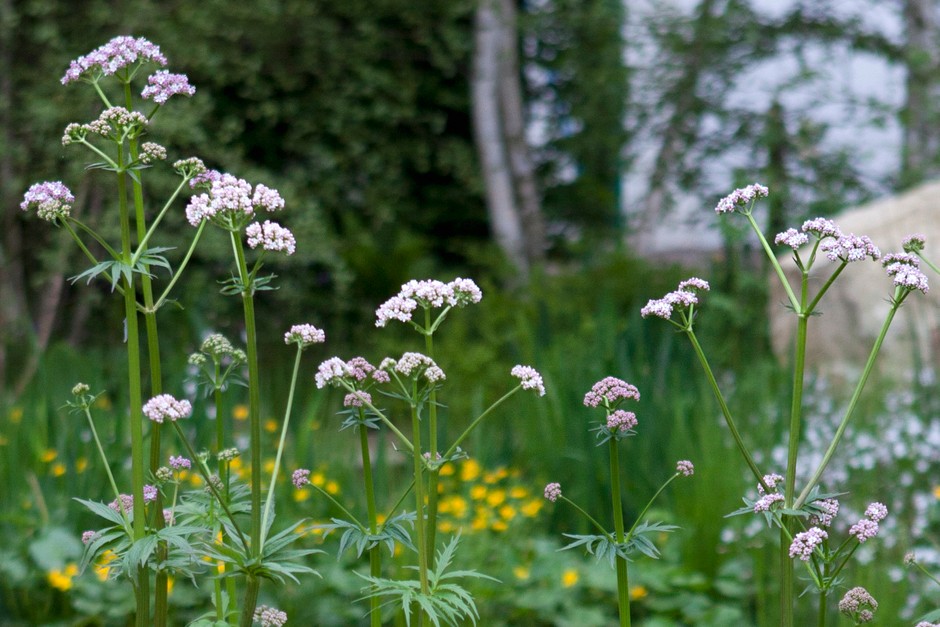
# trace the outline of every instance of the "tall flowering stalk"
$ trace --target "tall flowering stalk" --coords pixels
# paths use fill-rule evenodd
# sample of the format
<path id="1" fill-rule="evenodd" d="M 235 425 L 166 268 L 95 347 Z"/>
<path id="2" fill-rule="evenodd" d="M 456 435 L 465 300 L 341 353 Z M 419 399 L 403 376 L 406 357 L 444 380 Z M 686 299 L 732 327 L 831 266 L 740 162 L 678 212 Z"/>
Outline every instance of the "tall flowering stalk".
<path id="1" fill-rule="evenodd" d="M 384 598 L 399 601 L 408 622 L 413 611 L 421 625 L 426 617 L 434 624 L 468 619 L 475 622 L 477 614 L 471 595 L 451 580 L 456 576 L 483 577 L 471 570 L 445 574 L 453 559 L 457 544 L 456 538 L 435 554 L 439 470 L 445 463 L 465 456 L 460 446 L 473 430 L 498 407 L 520 390 L 532 390 L 543 396 L 545 391 L 541 376 L 530 366 L 516 365 L 509 374 L 519 379 L 519 383 L 473 420 L 442 454 L 438 437 L 438 392 L 448 378 L 430 354 L 407 352 L 397 359 L 385 358 L 376 370 L 361 357 L 348 361 L 335 357 L 320 364 L 316 378 L 317 387 L 336 386 L 345 390 L 349 416 L 342 427 L 354 426 L 359 429 L 366 483 L 369 525 L 361 523 L 349 514 L 350 520 L 335 519 L 327 528 L 345 530 L 339 547 L 357 546 L 360 556 L 367 548 L 370 552 L 370 575 L 364 578 L 371 584 L 365 595 L 372 604 L 372 625 L 379 625 L 378 602 Z M 411 281 L 403 285 L 401 291 L 378 308 L 376 326 L 383 327 L 393 320 L 408 324 L 425 337 L 425 350 L 433 352 L 433 336 L 452 309 L 479 302 L 483 293 L 470 279 L 456 279 L 449 283 L 433 280 Z M 412 457 L 413 481 L 392 510 L 396 510 L 410 490 L 414 492 L 415 514 L 405 513 L 378 525 L 374 517 L 375 508 L 366 430 L 381 427 L 386 427 Z M 382 578 L 377 549 L 383 543 L 391 549 L 396 541 L 417 551 L 417 581 L 399 581 Z M 387 386 L 386 396 L 400 400 L 407 405 L 411 434 L 407 435 L 394 424 L 387 411 L 377 407 L 370 389 L 374 386 Z M 415 543 L 408 541 L 402 521 L 414 521 Z"/>
<path id="2" fill-rule="evenodd" d="M 687 335 L 712 389 L 737 447 L 762 491 L 775 495 L 780 507 L 773 519 L 780 529 L 781 601 L 780 625 L 793 625 L 793 564 L 789 548 L 804 520 L 826 497 L 819 489 L 823 474 L 837 447 L 852 417 L 894 316 L 906 298 L 914 291 L 927 292 L 927 281 L 914 254 L 906 253 L 884 255 L 882 262 L 894 285 L 889 310 L 842 419 L 821 461 L 802 488 L 797 490 L 796 477 L 801 429 L 808 324 L 822 298 L 850 263 L 881 259 L 881 253 L 868 237 L 845 233 L 831 220 L 820 218 L 805 221 L 800 229 L 792 228 L 776 235 L 773 243 L 790 249 L 800 276 L 798 288 L 792 287 L 769 243 L 764 237 L 752 213 L 755 202 L 770 192 L 765 186 L 755 184 L 736 190 L 719 202 L 716 208 L 718 214 L 739 214 L 745 218 L 761 244 L 787 296 L 789 307 L 796 316 L 787 463 L 782 492 L 777 491 L 777 481 L 771 485 L 756 463 L 735 422 L 694 331 L 693 325 L 701 295 L 709 290 L 708 282 L 695 278 L 681 282 L 676 290 L 659 299 L 650 300 L 641 311 L 642 316 L 664 318 Z M 810 271 L 823 255 L 832 264 L 828 275 L 814 295 L 810 293 Z"/>
<path id="3" fill-rule="evenodd" d="M 624 401 L 639 401 L 641 395 L 635 386 L 615 377 L 606 377 L 594 385 L 584 398 L 585 406 L 604 410 L 605 419 L 591 430 L 596 432 L 599 447 L 607 443 L 611 480 L 611 502 L 614 531 L 610 532 L 577 504 L 563 495 L 560 483 L 548 483 L 543 493 L 549 501 L 555 502 L 561 499 L 576 509 L 599 531 L 601 535 L 585 535 L 563 534 L 575 541 L 563 548 L 583 547 L 598 559 L 606 558 L 616 571 L 620 627 L 630 627 L 631 621 L 628 562 L 636 551 L 656 559 L 660 554 L 646 535 L 670 532 L 678 528 L 671 525 L 643 522 L 646 514 L 654 501 L 671 482 L 681 476 L 691 476 L 694 472 L 694 465 L 688 459 L 677 462 L 675 473 L 667 479 L 642 510 L 629 529 L 624 528 L 623 497 L 619 456 L 619 442 L 636 434 L 637 418 L 635 413 L 620 408 Z"/>
<path id="4" fill-rule="evenodd" d="M 166 149 L 150 141 L 141 146 L 140 140 L 157 111 L 173 95 L 191 96 L 195 91 L 185 75 L 175 75 L 172 84 L 153 84 L 139 95 L 142 100 L 154 99 L 155 104 L 146 115 L 134 109 L 133 78 L 147 65 L 165 66 L 168 62 L 158 47 L 143 38 L 117 37 L 94 51 L 73 61 L 61 80 L 63 85 L 79 82 L 90 84 L 99 96 L 105 109 L 97 119 L 85 124 L 74 123 L 67 126 L 62 138 L 63 145 L 80 145 L 88 149 L 100 160 L 89 167 L 112 172 L 116 175 L 120 247 L 114 249 L 89 227 L 71 215 L 72 193 L 59 181 L 34 185 L 27 192 L 21 207 L 25 209 L 35 208 L 40 218 L 63 225 L 95 267 L 75 278 L 92 278 L 103 274 L 122 295 L 125 317 L 131 426 L 132 478 L 135 515 L 133 534 L 137 542 L 147 535 L 143 493 L 145 467 L 156 471 L 160 449 L 159 426 L 152 431 L 149 465 L 144 450 L 140 338 L 138 314 L 144 312 L 152 393 L 157 394 L 163 391 L 151 267 L 170 267 L 160 255 L 165 249 L 145 248 L 154 228 L 169 208 L 188 176 L 183 173 L 183 181 L 149 229 L 144 211 L 142 184 L 142 171 L 153 163 L 166 158 Z M 150 624 L 149 592 L 150 580 L 149 569 L 145 564 L 139 570 L 135 587 L 138 625 Z M 166 576 L 161 570 L 158 575 L 153 621 L 160 626 L 166 622 Z M 79 232 L 99 243 L 111 258 L 100 262 L 89 249 Z M 123 106 L 113 104 L 106 93 L 107 83 L 116 83 L 121 91 Z M 129 203 L 128 178 L 132 186 L 133 211 Z M 157 515 L 153 522 L 157 529 L 162 528 L 162 520 Z M 132 219 L 137 231 L 132 236 Z M 142 295 L 143 303 L 138 303 L 138 294 Z"/>

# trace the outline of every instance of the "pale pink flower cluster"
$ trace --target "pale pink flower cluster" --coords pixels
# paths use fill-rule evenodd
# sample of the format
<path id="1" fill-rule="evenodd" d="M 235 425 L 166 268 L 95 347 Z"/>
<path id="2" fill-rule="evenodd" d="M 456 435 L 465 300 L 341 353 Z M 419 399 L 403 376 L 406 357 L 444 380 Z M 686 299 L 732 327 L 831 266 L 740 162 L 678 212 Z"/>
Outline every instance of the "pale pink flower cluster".
<path id="1" fill-rule="evenodd" d="M 291 231 L 275 222 L 267 220 L 263 224 L 255 222 L 247 226 L 245 231 L 248 245 L 253 249 L 261 245 L 265 251 L 286 252 L 289 256 L 295 252 L 295 239 Z"/>
<path id="2" fill-rule="evenodd" d="M 831 261 L 853 262 L 862 261 L 869 257 L 873 260 L 878 260 L 881 255 L 880 251 L 867 236 L 857 236 L 852 233 L 827 240 L 820 245 L 820 250 L 826 254 L 827 258 Z"/>
<path id="3" fill-rule="evenodd" d="M 368 392 L 362 391 L 358 391 L 356 392 L 347 394 L 344 398 L 343 406 L 348 407 L 363 407 L 367 403 L 372 404 L 372 397 Z"/>
<path id="4" fill-rule="evenodd" d="M 175 421 L 182 418 L 186 418 L 190 416 L 192 412 L 192 406 L 188 400 L 178 400 L 169 394 L 161 394 L 150 399 L 143 407 L 143 412 L 145 416 L 154 422 L 158 423 L 162 423 L 166 420 Z"/>
<path id="5" fill-rule="evenodd" d="M 884 256 L 882 263 L 888 276 L 893 277 L 893 282 L 897 286 L 911 290 L 919 290 L 925 294 L 929 291 L 927 276 L 919 269 L 920 261 L 914 253 L 892 253 Z"/>
<path id="6" fill-rule="evenodd" d="M 676 468 L 677 472 L 687 477 L 694 475 L 694 466 L 692 462 L 688 460 L 678 460 Z"/>
<path id="7" fill-rule="evenodd" d="M 282 627 L 287 622 L 288 618 L 286 613 L 276 608 L 270 607 L 266 605 L 260 605 L 255 610 L 253 617 L 254 621 L 259 622 L 262 627 Z"/>
<path id="8" fill-rule="evenodd" d="M 784 501 L 784 496 L 774 491 L 773 493 L 765 494 L 754 503 L 753 509 L 754 513 L 758 513 L 771 511 L 773 504 Z"/>
<path id="9" fill-rule="evenodd" d="M 422 376 L 428 381 L 433 383 L 447 378 L 441 368 L 429 357 L 420 353 L 414 352 L 405 352 L 398 361 L 386 358 L 382 363 L 379 369 L 387 371 L 393 369 L 397 372 L 407 377 L 418 377 Z"/>
<path id="10" fill-rule="evenodd" d="M 254 191 L 249 183 L 230 174 L 207 169 L 193 178 L 190 182 L 191 187 L 208 186 L 209 191 L 192 197 L 186 208 L 186 216 L 191 225 L 198 226 L 202 220 L 223 217 L 247 219 L 253 217 L 257 209 L 264 209 L 270 212 L 282 209 L 285 203 L 277 191 L 258 184 Z M 293 248 L 293 235 L 290 239 Z"/>
<path id="11" fill-rule="evenodd" d="M 329 384 L 338 385 L 344 380 L 348 381 L 350 384 L 363 382 L 371 375 L 372 380 L 378 383 L 387 383 L 390 379 L 388 373 L 382 370 L 378 370 L 363 357 L 355 357 L 347 362 L 338 357 L 333 357 L 321 363 L 315 378 L 318 388 L 322 388 Z"/>
<path id="12" fill-rule="evenodd" d="M 302 488 L 309 483 L 309 478 L 311 471 L 307 469 L 302 468 L 295 470 L 292 474 L 292 482 L 294 486 L 298 489 Z"/>
<path id="13" fill-rule="evenodd" d="M 298 324 L 291 327 L 289 331 L 285 333 L 284 338 L 285 344 L 297 343 L 304 347 L 317 343 L 324 343 L 326 338 L 325 332 L 311 324 Z"/>
<path id="14" fill-rule="evenodd" d="M 167 152 L 165 147 L 153 142 L 146 142 L 141 145 L 140 155 L 139 157 L 141 162 L 145 164 L 150 164 L 156 161 L 161 161 L 167 159 Z"/>
<path id="15" fill-rule="evenodd" d="M 842 231 L 833 221 L 825 218 L 816 218 L 805 221 L 800 229 L 806 233 L 812 233 L 820 240 L 828 237 L 837 238 L 842 237 Z"/>
<path id="16" fill-rule="evenodd" d="M 560 483 L 550 483 L 545 486 L 544 493 L 545 498 L 552 502 L 556 502 L 558 498 L 562 497 L 562 492 Z"/>
<path id="17" fill-rule="evenodd" d="M 178 470 L 191 468 L 191 460 L 185 457 L 181 456 L 170 456 L 169 460 L 169 464 L 171 468 Z"/>
<path id="18" fill-rule="evenodd" d="M 717 214 L 731 213 L 735 212 L 738 206 L 746 205 L 760 197 L 767 197 L 769 193 L 768 187 L 755 183 L 743 188 L 736 189 L 730 194 L 720 200 L 715 209 Z"/>
<path id="19" fill-rule="evenodd" d="M 710 287 L 707 281 L 693 277 L 680 282 L 677 290 L 667 293 L 662 299 L 651 299 L 641 310 L 642 317 L 646 318 L 651 316 L 663 318 L 667 320 L 671 318 L 674 308 L 684 309 L 699 303 L 698 292 L 703 291 L 709 291 Z"/>
<path id="20" fill-rule="evenodd" d="M 168 99 L 175 95 L 194 96 L 196 89 L 190 85 L 188 77 L 184 74 L 172 74 L 165 70 L 158 70 L 148 78 L 148 85 L 142 91 L 141 96 L 145 99 L 150 99 L 159 104 L 165 104 Z"/>
<path id="21" fill-rule="evenodd" d="M 97 531 L 93 530 L 87 530 L 82 533 L 81 539 L 83 544 L 86 545 L 92 542 L 97 539 L 100 535 Z"/>
<path id="22" fill-rule="evenodd" d="M 141 113 L 136 111 L 130 111 L 123 107 L 117 106 L 104 110 L 99 116 L 97 120 L 87 125 L 90 130 L 101 135 L 109 135 L 112 131 L 118 134 L 122 134 L 130 130 L 142 129 L 149 125 L 149 121 L 147 117 Z"/>
<path id="23" fill-rule="evenodd" d="M 809 241 L 809 236 L 804 232 L 800 232 L 793 228 L 790 228 L 776 235 L 775 240 L 775 245 L 784 244 L 795 250 Z"/>
<path id="24" fill-rule="evenodd" d="M 158 495 L 158 490 L 155 486 L 147 484 L 143 486 L 143 492 L 144 502 L 147 503 L 152 502 L 156 500 Z"/>
<path id="25" fill-rule="evenodd" d="M 134 500 L 132 495 L 126 494 L 120 494 L 118 498 L 111 502 L 108 506 L 111 509 L 119 513 L 123 511 L 126 514 L 130 514 L 133 510 L 133 504 Z"/>
<path id="26" fill-rule="evenodd" d="M 173 163 L 173 168 L 178 172 L 185 177 L 190 178 L 204 174 L 207 169 L 202 160 L 196 157 L 184 158 Z"/>
<path id="27" fill-rule="evenodd" d="M 926 237 L 922 234 L 911 234 L 903 240 L 902 246 L 904 251 L 909 252 L 917 252 L 923 250 L 926 245 Z"/>
<path id="28" fill-rule="evenodd" d="M 607 416 L 606 428 L 612 433 L 617 432 L 625 433 L 637 426 L 638 422 L 635 413 L 617 409 Z"/>
<path id="29" fill-rule="evenodd" d="M 521 380 L 521 386 L 523 389 L 534 390 L 538 392 L 539 396 L 545 396 L 545 390 L 542 377 L 533 367 L 522 365 L 515 365 L 511 371 L 511 375 Z"/>
<path id="30" fill-rule="evenodd" d="M 346 365 L 351 376 L 358 382 L 363 382 L 371 375 L 375 381 L 382 383 L 386 383 L 390 380 L 387 372 L 379 370 L 364 358 L 359 355 L 349 360 Z"/>
<path id="31" fill-rule="evenodd" d="M 321 389 L 326 386 L 332 384 L 338 384 L 345 377 L 350 374 L 345 361 L 338 357 L 333 357 L 319 364 L 317 374 L 315 375 L 316 387 Z"/>
<path id="32" fill-rule="evenodd" d="M 776 473 L 773 473 L 762 476 L 763 482 L 770 490 L 776 490 L 777 486 L 784 481 L 784 477 Z M 763 485 L 759 483 L 757 488 L 759 494 L 764 494 L 765 492 Z"/>
<path id="33" fill-rule="evenodd" d="M 940 627 L 940 623 L 931 623 L 927 621 L 922 621 L 918 623 L 915 627 Z"/>
<path id="34" fill-rule="evenodd" d="M 21 210 L 26 211 L 32 208 L 36 209 L 39 218 L 50 222 L 70 216 L 71 206 L 75 199 L 69 188 L 59 181 L 48 181 L 31 185 L 25 194 L 20 206 Z"/>
<path id="35" fill-rule="evenodd" d="M 478 303 L 482 298 L 482 291 L 471 279 L 457 278 L 448 283 L 435 280 L 410 281 L 402 285 L 400 292 L 381 305 L 376 311 L 376 327 L 384 327 L 389 320 L 410 321 L 413 312 L 420 306 L 425 308 L 462 307 L 468 304 Z"/>
<path id="36" fill-rule="evenodd" d="M 62 85 L 79 80 L 83 75 L 94 74 L 109 76 L 126 67 L 135 63 L 148 61 L 164 67 L 167 63 L 167 59 L 161 52 L 159 47 L 144 38 L 135 38 L 128 36 L 119 36 L 86 55 L 79 57 L 71 62 L 69 68 L 61 80 Z"/>
<path id="37" fill-rule="evenodd" d="M 809 517 L 810 524 L 826 528 L 830 527 L 834 518 L 838 513 L 840 505 L 837 499 L 824 499 L 815 503 L 822 511 Z"/>
<path id="38" fill-rule="evenodd" d="M 829 537 L 827 532 L 817 527 L 813 527 L 805 532 L 797 533 L 794 538 L 789 549 L 789 557 L 797 557 L 802 561 L 809 561 L 814 549 Z"/>
<path id="39" fill-rule="evenodd" d="M 870 622 L 873 618 L 873 613 L 878 607 L 878 603 L 864 587 L 854 587 L 846 592 L 838 604 L 840 612 L 852 618 L 858 623 Z"/>
<path id="40" fill-rule="evenodd" d="M 849 529 L 849 534 L 856 537 L 859 542 L 862 543 L 876 536 L 879 531 L 879 527 L 878 523 L 884 519 L 888 513 L 886 506 L 881 503 L 876 502 L 871 504 L 866 508 L 865 517 L 861 519 Z"/>
<path id="41" fill-rule="evenodd" d="M 608 376 L 593 385 L 591 390 L 586 394 L 583 401 L 585 406 L 597 408 L 602 404 L 607 407 L 613 407 L 621 401 L 627 399 L 640 400 L 640 393 L 636 387 L 618 378 Z"/>

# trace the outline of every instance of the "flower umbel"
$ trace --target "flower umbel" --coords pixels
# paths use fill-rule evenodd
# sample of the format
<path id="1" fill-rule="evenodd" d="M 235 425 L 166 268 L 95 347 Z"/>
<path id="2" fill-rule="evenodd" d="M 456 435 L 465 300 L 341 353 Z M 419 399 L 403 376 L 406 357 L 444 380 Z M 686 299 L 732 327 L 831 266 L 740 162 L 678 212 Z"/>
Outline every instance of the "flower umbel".
<path id="1" fill-rule="evenodd" d="M 878 609 L 878 603 L 864 587 L 856 587 L 849 590 L 839 602 L 839 611 L 859 623 L 870 622 L 873 618 L 873 613 Z"/>
<path id="2" fill-rule="evenodd" d="M 769 193 L 768 187 L 755 183 L 743 188 L 736 189 L 730 194 L 720 200 L 715 209 L 717 214 L 732 213 L 737 211 L 739 207 L 745 206 L 761 197 L 767 197 Z M 750 212 L 749 208 L 743 210 L 744 213 Z"/>
<path id="3" fill-rule="evenodd" d="M 552 502 L 556 502 L 558 498 L 562 497 L 562 492 L 560 483 L 550 483 L 545 486 L 544 493 L 545 498 Z"/>
<path id="4" fill-rule="evenodd" d="M 615 377 L 607 377 L 594 384 L 591 390 L 584 396 L 584 405 L 595 408 L 602 405 L 608 408 L 613 408 L 622 401 L 627 399 L 640 400 L 640 394 L 635 386 Z"/>
<path id="5" fill-rule="evenodd" d="M 36 209 L 38 217 L 50 222 L 70 216 L 71 204 L 76 200 L 68 187 L 59 181 L 48 181 L 41 183 L 33 184 L 26 193 L 19 207 L 24 211 Z"/>
<path id="6" fill-rule="evenodd" d="M 306 347 L 316 343 L 321 343 L 325 342 L 325 332 L 310 324 L 299 324 L 291 327 L 289 331 L 285 333 L 284 338 L 285 344 L 297 343 L 302 347 Z"/>
<path id="7" fill-rule="evenodd" d="M 193 96 L 195 93 L 195 88 L 189 84 L 189 78 L 184 74 L 172 74 L 165 70 L 160 70 L 152 74 L 148 79 L 148 86 L 143 89 L 141 96 L 145 99 L 150 99 L 159 104 L 165 104 L 168 99 L 175 95 Z"/>
<path id="8" fill-rule="evenodd" d="M 687 477 L 694 475 L 694 467 L 691 461 L 687 460 L 681 460 L 677 462 L 677 472 Z"/>
<path id="9" fill-rule="evenodd" d="M 533 367 L 522 365 L 515 365 L 511 371 L 511 375 L 520 379 L 522 388 L 537 391 L 540 397 L 545 395 L 545 390 L 541 376 Z"/>
<path id="10" fill-rule="evenodd" d="M 84 77 L 96 80 L 101 76 L 110 76 L 122 69 L 136 63 L 151 62 L 163 67 L 168 63 L 166 58 L 161 52 L 159 47 L 144 38 L 135 38 L 127 36 L 120 36 L 114 38 L 107 43 L 88 54 L 71 61 L 69 68 L 60 81 L 64 85 Z"/>
<path id="11" fill-rule="evenodd" d="M 166 420 L 175 421 L 182 418 L 186 418 L 190 416 L 192 412 L 192 406 L 188 400 L 177 400 L 172 395 L 166 394 L 162 394 L 150 399 L 143 407 L 143 414 L 152 421 L 158 423 L 162 423 Z"/>

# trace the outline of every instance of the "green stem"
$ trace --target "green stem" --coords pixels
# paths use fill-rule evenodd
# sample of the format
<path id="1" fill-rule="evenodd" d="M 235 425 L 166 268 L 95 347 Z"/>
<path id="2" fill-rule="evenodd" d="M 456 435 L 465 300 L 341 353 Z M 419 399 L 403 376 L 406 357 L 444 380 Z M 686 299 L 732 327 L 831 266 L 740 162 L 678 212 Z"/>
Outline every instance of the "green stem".
<path id="1" fill-rule="evenodd" d="M 722 394 L 715 377 L 705 356 L 704 352 L 695 335 L 690 324 L 683 328 L 690 340 L 701 364 L 734 440 L 747 465 L 761 486 L 766 490 L 771 490 L 763 480 L 763 476 L 744 443 Z"/>
<path id="2" fill-rule="evenodd" d="M 895 315 L 903 301 L 910 292 L 908 289 L 897 287 L 891 303 L 891 307 L 879 334 L 873 346 L 859 381 L 854 391 L 845 414 L 822 460 L 809 481 L 801 492 L 793 507 L 798 510 L 804 505 L 812 489 L 818 484 L 825 469 L 831 460 L 852 416 L 872 370 L 877 356 Z"/>
<path id="3" fill-rule="evenodd" d="M 409 453 L 414 451 L 414 446 L 410 440 L 389 420 L 381 410 L 376 407 L 369 399 L 362 396 L 353 386 L 341 381 L 341 385 L 360 400 L 364 406 L 371 410 L 396 436 Z"/>
<path id="4" fill-rule="evenodd" d="M 105 453 L 92 418 L 89 408 L 85 405 L 83 409 L 88 421 L 97 448 L 118 504 L 121 500 L 120 493 L 115 480 L 107 457 Z M 123 507 L 119 507 L 120 512 L 124 520 L 124 525 L 126 533 L 131 537 L 133 532 Z"/>
<path id="5" fill-rule="evenodd" d="M 66 228 L 74 240 L 82 251 L 91 262 L 96 265 L 99 263 L 97 259 L 85 245 L 71 226 L 67 220 L 62 220 L 61 222 Z M 105 271 L 104 274 L 108 281 L 113 285 L 115 285 L 115 289 L 122 295 L 124 294 L 124 289 L 113 280 L 110 272 Z M 83 226 L 78 221 L 72 220 L 81 226 Z"/>
<path id="6" fill-rule="evenodd" d="M 805 312 L 807 316 L 811 315 L 815 310 L 818 303 L 834 282 L 846 267 L 849 262 L 843 261 L 839 267 L 833 272 L 821 288 L 810 304 L 806 307 Z M 805 279 L 805 272 L 804 274 L 804 281 Z"/>
<path id="7" fill-rule="evenodd" d="M 917 251 L 915 254 L 933 271 L 938 274 L 940 274 L 940 268 L 939 268 L 923 255 L 921 251 Z"/>
<path id="8" fill-rule="evenodd" d="M 269 485 L 267 498 L 265 504 L 261 525 L 262 531 L 259 550 L 259 554 L 263 551 L 264 543 L 266 539 L 266 531 L 271 513 L 274 491 L 276 487 L 282 456 L 286 441 L 292 406 L 303 347 L 298 343 L 287 403 L 272 475 Z"/>
<path id="9" fill-rule="evenodd" d="M 502 397 L 496 401 L 486 410 L 472 422 L 447 450 L 443 456 L 445 459 L 454 454 L 459 446 L 469 435 L 483 419 L 509 398 L 521 389 L 522 385 L 519 385 L 508 392 Z"/>
<path id="10" fill-rule="evenodd" d="M 178 186 L 145 233 L 141 231 L 141 227 L 144 226 L 143 222 L 138 224 L 139 241 L 136 252 L 130 264 L 135 265 L 145 250 L 146 245 L 165 215 L 168 210 L 179 194 L 187 180 L 185 178 Z M 135 202 L 136 200 L 137 191 L 141 187 L 135 180 Z M 142 195 L 141 197 L 141 210 L 139 215 L 143 216 L 142 209 Z M 136 147 L 136 142 L 133 142 L 132 148 Z"/>
<path id="11" fill-rule="evenodd" d="M 626 536 L 631 537 L 634 531 L 654 502 L 665 489 L 669 485 L 677 478 L 681 475 L 678 472 L 674 474 L 662 485 L 648 502 L 644 508 L 637 517 L 633 525 L 627 533 Z"/>
<path id="12" fill-rule="evenodd" d="M 249 575 L 247 579 L 245 592 L 243 600 L 243 604 L 242 613 L 240 619 L 240 627 L 251 627 L 254 621 L 253 619 L 255 608 L 257 604 L 260 587 L 260 581 L 256 576 Z"/>
<path id="13" fill-rule="evenodd" d="M 205 226 L 207 222 L 204 219 L 200 224 L 195 235 L 188 251 L 173 277 L 153 307 L 154 310 L 158 310 L 164 303 L 172 289 L 182 274 L 188 263 L 203 232 Z"/>
<path id="14" fill-rule="evenodd" d="M 370 531 L 373 535 L 378 534 L 378 520 L 375 496 L 375 490 L 368 439 L 367 427 L 360 423 L 359 430 L 361 455 L 363 467 L 363 481 L 366 494 L 367 508 Z M 381 577 L 381 545 L 376 545 L 369 550 L 370 574 L 373 578 Z M 381 627 L 381 614 L 380 601 L 378 597 L 370 597 L 370 627 Z M 359 410 L 360 420 L 364 419 L 364 411 L 360 406 Z"/>
<path id="15" fill-rule="evenodd" d="M 928 571 L 920 563 L 916 561 L 912 563 L 933 582 L 940 586 L 940 580 Z"/>
<path id="16" fill-rule="evenodd" d="M 826 625 L 827 602 L 828 590 L 820 590 L 819 604 L 817 614 L 817 627 L 825 627 Z"/>
<path id="17" fill-rule="evenodd" d="M 414 446 L 412 453 L 414 469 L 414 488 L 416 503 L 416 546 L 418 550 L 418 566 L 421 591 L 425 596 L 430 593 L 428 577 L 427 539 L 425 521 L 425 504 L 424 485 L 421 477 L 424 465 L 421 453 L 421 436 L 419 416 L 416 406 L 412 405 L 411 409 L 413 430 Z M 419 616 L 423 615 L 419 608 Z"/>
<path id="18" fill-rule="evenodd" d="M 625 540 L 625 532 L 621 491 L 619 456 L 616 439 L 612 438 L 609 441 L 611 488 L 611 497 L 612 501 L 615 536 L 618 545 L 622 545 Z M 629 627 L 631 623 L 630 612 L 629 577 L 627 560 L 617 554 L 616 561 L 617 584 L 618 590 L 618 604 L 621 627 Z"/>
<path id="19" fill-rule="evenodd" d="M 777 258 L 756 222 L 750 212 L 745 213 L 752 229 L 756 234 L 787 295 L 791 305 L 794 310 L 799 310 L 800 305 L 795 295 Z"/>
<path id="20" fill-rule="evenodd" d="M 136 303 L 136 290 L 132 275 L 125 278 L 125 287 L 124 292 L 126 337 L 128 360 L 131 446 L 132 452 L 132 487 L 134 519 L 133 526 L 135 542 L 143 539 L 146 533 L 143 491 L 144 481 L 144 462 L 142 396 L 139 332 Z M 122 247 L 122 261 L 129 262 L 131 251 L 130 220 L 127 196 L 126 176 L 123 172 L 118 174 L 119 213 Z M 149 582 L 149 569 L 146 564 L 139 567 L 137 573 L 136 598 L 136 627 L 147 627 L 150 623 Z M 123 150 L 119 147 L 119 161 L 123 162 Z"/>
<path id="21" fill-rule="evenodd" d="M 427 557 L 429 568 L 434 568 L 435 562 L 435 548 L 437 520 L 439 472 L 440 466 L 433 463 L 438 450 L 437 395 L 436 386 L 431 391 L 429 397 L 429 419 L 428 423 L 429 433 L 429 444 L 428 448 L 431 464 L 428 473 L 427 537 Z M 424 335 L 426 355 L 434 360 L 433 333 L 429 332 Z M 425 307 L 425 328 L 429 328 L 431 324 L 431 310 Z"/>

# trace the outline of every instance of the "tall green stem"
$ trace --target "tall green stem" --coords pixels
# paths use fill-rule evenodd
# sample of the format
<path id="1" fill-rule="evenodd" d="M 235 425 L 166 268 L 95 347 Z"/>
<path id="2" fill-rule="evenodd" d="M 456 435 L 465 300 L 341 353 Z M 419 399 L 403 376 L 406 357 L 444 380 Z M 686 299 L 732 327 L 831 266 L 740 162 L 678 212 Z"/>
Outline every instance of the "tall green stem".
<path id="1" fill-rule="evenodd" d="M 421 436 L 419 416 L 416 406 L 412 405 L 411 409 L 413 430 L 413 440 L 414 488 L 416 503 L 416 545 L 418 552 L 418 566 L 421 592 L 426 595 L 430 593 L 428 578 L 427 536 L 425 518 L 425 503 L 424 484 L 422 478 L 422 473 L 424 466 L 421 450 Z M 423 615 L 419 607 L 419 618 Z"/>
<path id="2" fill-rule="evenodd" d="M 135 283 L 132 275 L 124 277 L 124 293 L 126 336 L 128 359 L 131 446 L 132 458 L 132 487 L 134 519 L 133 526 L 135 542 L 143 539 L 146 533 L 143 491 L 144 481 L 144 462 L 142 396 L 140 352 Z M 120 172 L 118 176 L 119 211 L 123 261 L 129 262 L 131 257 L 131 242 L 129 209 L 127 199 L 126 173 Z M 147 627 L 150 623 L 149 582 L 149 567 L 143 564 L 137 571 L 136 600 L 136 627 Z M 119 161 L 123 164 L 123 150 L 119 149 Z"/>
<path id="3" fill-rule="evenodd" d="M 260 556 L 261 536 L 261 477 L 262 471 L 261 448 L 260 393 L 260 375 L 258 363 L 256 328 L 253 298 L 253 289 L 245 258 L 244 247 L 240 237 L 240 233 L 230 232 L 232 245 L 235 253 L 242 290 L 242 298 L 246 329 L 246 350 L 249 379 L 249 417 L 251 468 L 251 481 L 250 485 L 251 497 L 251 552 L 254 557 Z M 241 626 L 247 627 L 251 625 L 261 581 L 256 577 L 248 576 L 242 609 Z"/>
<path id="4" fill-rule="evenodd" d="M 437 518 L 439 471 L 439 466 L 432 464 L 428 474 L 427 537 L 427 557 L 430 569 L 434 567 Z M 432 388 L 429 398 L 429 444 L 428 448 L 432 463 L 438 451 L 437 397 L 436 388 Z M 434 360 L 433 335 L 430 331 L 424 334 L 426 355 Z M 430 308 L 425 308 L 425 329 L 429 328 L 431 324 L 431 315 Z"/>
<path id="5" fill-rule="evenodd" d="M 761 486 L 769 490 L 763 479 L 763 476 L 748 450 L 738 430 L 712 370 L 703 351 L 689 323 L 687 327 L 683 328 L 690 340 L 701 364 L 734 440 L 747 465 Z"/>
<path id="6" fill-rule="evenodd" d="M 368 439 L 367 426 L 360 424 L 359 429 L 360 445 L 363 468 L 363 478 L 365 490 L 370 533 L 378 534 L 378 519 L 375 495 L 375 490 Z M 369 550 L 370 574 L 373 578 L 381 577 L 381 545 L 376 545 Z M 381 627 L 381 606 L 379 598 L 372 596 L 370 600 L 370 627 Z M 363 418 L 364 410 L 359 408 L 360 419 Z"/>
<path id="7" fill-rule="evenodd" d="M 622 544 L 625 540 L 625 531 L 622 508 L 619 458 L 619 454 L 615 438 L 610 438 L 609 443 L 611 486 L 611 494 L 615 533 L 615 537 L 618 544 Z M 618 555 L 616 559 L 616 565 L 620 627 L 631 627 L 628 565 L 626 559 Z"/>
<path id="8" fill-rule="evenodd" d="M 827 600 L 828 594 L 828 590 L 821 590 L 819 598 L 819 604 L 817 612 L 817 627 L 826 627 Z"/>
<path id="9" fill-rule="evenodd" d="M 303 349 L 302 345 L 298 344 L 286 408 L 273 470 L 269 486 L 261 524 L 262 534 L 258 553 L 260 554 L 263 550 L 266 535 L 265 531 L 268 527 L 268 523 L 272 507 L 274 491 L 276 487 L 282 456 L 286 441 L 296 384 Z"/>

